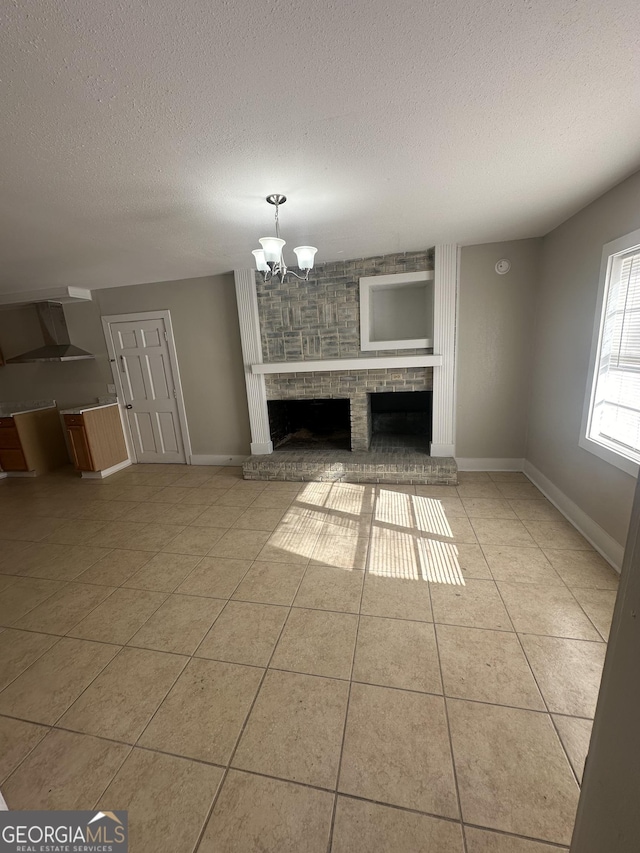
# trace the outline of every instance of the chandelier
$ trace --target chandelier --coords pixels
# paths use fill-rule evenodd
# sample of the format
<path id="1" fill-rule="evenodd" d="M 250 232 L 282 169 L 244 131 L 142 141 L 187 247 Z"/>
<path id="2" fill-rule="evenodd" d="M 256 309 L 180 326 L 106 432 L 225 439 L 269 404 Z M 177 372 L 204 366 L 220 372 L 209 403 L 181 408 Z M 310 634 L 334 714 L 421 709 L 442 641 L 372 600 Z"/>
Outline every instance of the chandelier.
<path id="1" fill-rule="evenodd" d="M 285 242 L 280 236 L 279 223 L 279 206 L 286 202 L 286 196 L 279 194 L 270 194 L 265 201 L 275 206 L 275 226 L 276 236 L 259 238 L 259 242 L 262 248 L 253 251 L 258 271 L 262 272 L 265 282 L 277 275 L 282 282 L 286 275 L 290 274 L 301 280 L 308 280 L 309 274 L 314 265 L 314 259 L 317 249 L 311 246 L 301 246 L 294 248 L 298 268 L 304 274 L 300 275 L 287 269 L 282 252 Z"/>

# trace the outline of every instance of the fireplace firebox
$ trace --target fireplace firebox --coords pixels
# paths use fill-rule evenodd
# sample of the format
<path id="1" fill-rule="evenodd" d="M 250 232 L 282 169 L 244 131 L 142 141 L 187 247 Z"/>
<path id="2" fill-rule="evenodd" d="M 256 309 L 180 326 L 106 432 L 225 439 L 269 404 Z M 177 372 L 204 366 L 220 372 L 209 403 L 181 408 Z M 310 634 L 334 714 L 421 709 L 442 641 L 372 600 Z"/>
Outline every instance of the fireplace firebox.
<path id="1" fill-rule="evenodd" d="M 272 400 L 267 402 L 271 437 L 274 448 L 280 450 L 311 450 L 332 449 L 351 450 L 350 403 L 349 399 L 310 399 L 308 400 Z"/>
<path id="2" fill-rule="evenodd" d="M 370 394 L 371 430 L 371 450 L 386 451 L 420 451 L 428 454 L 432 437 L 432 391 L 415 391 L 411 392 L 383 392 Z"/>

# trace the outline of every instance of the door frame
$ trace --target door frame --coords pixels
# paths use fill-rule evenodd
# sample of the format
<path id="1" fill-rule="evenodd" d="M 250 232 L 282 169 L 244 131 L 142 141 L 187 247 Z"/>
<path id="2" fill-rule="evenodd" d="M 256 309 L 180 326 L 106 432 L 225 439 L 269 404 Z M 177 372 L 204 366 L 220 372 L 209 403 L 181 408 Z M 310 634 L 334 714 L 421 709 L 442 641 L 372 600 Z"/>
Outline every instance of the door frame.
<path id="1" fill-rule="evenodd" d="M 126 417 L 123 408 L 124 392 L 119 371 L 116 362 L 116 355 L 111 330 L 111 323 L 163 319 L 167 333 L 167 344 L 170 364 L 175 385 L 177 408 L 181 434 L 180 438 L 184 449 L 186 464 L 192 465 L 192 451 L 176 349 L 170 310 L 156 310 L 152 311 L 113 315 L 103 315 L 101 318 L 111 370 L 120 404 L 123 423 L 125 427 L 125 435 L 129 449 L 131 458 L 137 462 L 137 458 L 128 417 Z"/>

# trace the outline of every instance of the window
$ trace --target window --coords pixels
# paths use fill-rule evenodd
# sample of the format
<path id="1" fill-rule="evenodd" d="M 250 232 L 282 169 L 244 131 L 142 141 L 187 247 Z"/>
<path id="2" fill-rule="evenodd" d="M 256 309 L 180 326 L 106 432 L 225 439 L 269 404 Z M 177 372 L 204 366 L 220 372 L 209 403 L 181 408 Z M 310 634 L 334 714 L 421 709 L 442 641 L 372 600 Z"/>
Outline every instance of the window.
<path id="1" fill-rule="evenodd" d="M 604 246 L 598 306 L 591 362 L 587 401 L 580 445 L 632 474 L 637 475 L 640 461 L 640 230 Z"/>

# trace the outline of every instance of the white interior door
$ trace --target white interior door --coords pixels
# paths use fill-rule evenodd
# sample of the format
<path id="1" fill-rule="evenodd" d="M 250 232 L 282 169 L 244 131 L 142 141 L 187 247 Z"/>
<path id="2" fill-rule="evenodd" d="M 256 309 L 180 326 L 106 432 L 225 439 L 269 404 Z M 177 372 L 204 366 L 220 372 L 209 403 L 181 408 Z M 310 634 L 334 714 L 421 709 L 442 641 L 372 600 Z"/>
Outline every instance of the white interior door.
<path id="1" fill-rule="evenodd" d="M 167 322 L 163 316 L 139 319 L 107 320 L 114 368 L 114 372 L 118 377 L 129 423 L 135 454 L 138 462 L 186 463 L 185 445 L 179 411 L 179 380 L 172 366 L 169 346 L 172 342 Z"/>

